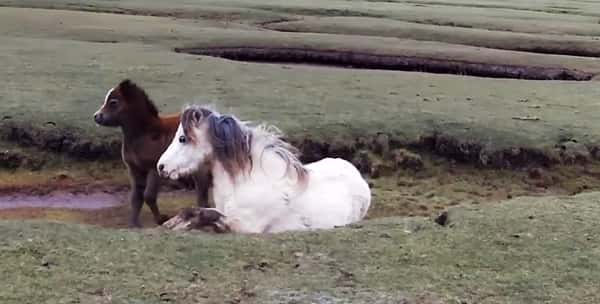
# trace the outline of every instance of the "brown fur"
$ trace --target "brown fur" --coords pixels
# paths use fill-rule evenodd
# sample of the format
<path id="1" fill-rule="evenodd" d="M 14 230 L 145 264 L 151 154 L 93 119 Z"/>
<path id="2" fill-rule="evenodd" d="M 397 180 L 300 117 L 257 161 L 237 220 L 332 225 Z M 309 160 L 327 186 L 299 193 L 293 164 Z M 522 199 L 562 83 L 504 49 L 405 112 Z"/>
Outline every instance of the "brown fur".
<path id="1" fill-rule="evenodd" d="M 121 127 L 123 133 L 122 158 L 128 169 L 132 185 L 131 198 L 132 211 L 130 221 L 131 226 L 140 226 L 139 215 L 144 202 L 151 208 L 156 224 L 162 224 L 168 217 L 160 213 L 156 200 L 160 185 L 160 179 L 156 169 L 157 162 L 172 140 L 180 122 L 180 114 L 159 116 L 157 108 L 144 91 L 134 83 L 129 80 L 124 80 L 107 96 L 106 102 L 94 116 L 97 123 L 104 126 Z M 198 205 L 202 207 L 208 207 L 208 190 L 211 178 L 207 172 L 201 172 L 194 176 L 194 181 L 196 186 Z"/>

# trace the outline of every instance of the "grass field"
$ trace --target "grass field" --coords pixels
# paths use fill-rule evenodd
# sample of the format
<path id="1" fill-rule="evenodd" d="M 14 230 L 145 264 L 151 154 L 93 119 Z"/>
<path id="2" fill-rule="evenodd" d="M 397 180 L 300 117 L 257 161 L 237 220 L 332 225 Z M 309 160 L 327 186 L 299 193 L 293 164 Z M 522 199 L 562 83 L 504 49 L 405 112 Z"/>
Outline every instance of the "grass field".
<path id="1" fill-rule="evenodd" d="M 295 5 L 283 5 L 267 1 L 183 2 L 181 7 L 168 9 L 158 2 L 123 1 L 116 7 L 111 1 L 80 2 L 22 2 L 18 5 L 57 9 L 5 8 L 1 10 L 4 72 L 1 80 L 6 88 L 0 103 L 0 111 L 5 112 L 2 122 L 28 131 L 33 143 L 43 148 L 61 132 L 69 134 L 70 141 L 101 146 L 116 139 L 117 132 L 95 127 L 89 116 L 99 107 L 106 90 L 126 76 L 138 81 L 165 111 L 177 111 L 188 102 L 213 103 L 246 119 L 268 121 L 279 126 L 293 138 L 313 137 L 317 139 L 339 137 L 356 138 L 384 132 L 404 142 L 418 142 L 419 138 L 435 135 L 444 135 L 465 142 L 475 142 L 490 152 L 514 147 L 548 149 L 560 142 L 573 139 L 594 149 L 599 139 L 595 109 L 598 89 L 594 82 L 559 82 L 461 77 L 446 75 L 245 63 L 173 53 L 175 47 L 206 48 L 245 46 L 261 48 L 274 47 L 350 51 L 384 55 L 398 55 L 478 63 L 574 69 L 594 74 L 600 70 L 599 60 L 591 58 L 512 51 L 525 39 L 528 49 L 569 47 L 582 52 L 594 53 L 599 41 L 580 32 L 562 36 L 550 29 L 511 31 L 492 31 L 484 27 L 433 26 L 417 22 L 408 17 L 432 17 L 442 11 L 456 22 L 466 22 L 476 15 L 495 25 L 499 18 L 514 23 L 526 16 L 541 26 L 564 22 L 583 31 L 591 28 L 592 16 L 574 14 L 554 14 L 531 9 L 503 8 L 493 9 L 467 5 L 458 7 L 441 4 L 395 3 L 371 3 L 352 1 L 303 2 Z M 261 23 L 271 28 L 293 29 L 296 33 L 262 30 Z M 360 17 L 384 10 L 386 16 Z M 117 10 L 120 14 L 92 13 Z M 288 23 L 272 23 L 272 21 L 299 20 Z M 517 119 L 533 117 L 539 121 Z M 390 37 L 390 31 L 400 38 Z"/>
<path id="2" fill-rule="evenodd" d="M 597 283 L 600 279 L 597 219 L 600 178 L 600 85 L 600 3 L 581 0 L 538 1 L 412 0 L 369 1 L 361 0 L 293 1 L 259 0 L 119 0 L 0 0 L 0 235 L 0 303 L 397 303 L 404 299 L 410 303 L 599 303 Z M 264 121 L 280 127 L 304 152 L 318 150 L 312 157 L 330 155 L 353 158 L 366 150 L 372 162 L 373 205 L 365 223 L 332 231 L 271 236 L 229 236 L 166 232 L 154 229 L 126 231 L 127 206 L 94 210 L 6 208 L 5 196 L 83 195 L 100 191 L 124 198 L 128 186 L 118 156 L 119 130 L 96 127 L 90 116 L 102 104 L 106 91 L 127 77 L 143 86 L 162 111 L 175 113 L 188 103 L 208 103 L 247 120 Z M 161 208 L 171 215 L 191 201 L 189 195 L 171 192 L 161 195 Z M 398 167 L 397 148 L 412 150 L 424 164 L 422 169 Z M 451 226 L 438 226 L 430 217 L 448 208 Z M 408 71 L 355 68 L 363 66 L 390 66 L 390 62 Z M 224 54 L 239 61 L 193 54 Z M 584 81 L 559 81 L 573 75 Z M 150 226 L 150 215 L 144 212 L 144 224 Z"/>

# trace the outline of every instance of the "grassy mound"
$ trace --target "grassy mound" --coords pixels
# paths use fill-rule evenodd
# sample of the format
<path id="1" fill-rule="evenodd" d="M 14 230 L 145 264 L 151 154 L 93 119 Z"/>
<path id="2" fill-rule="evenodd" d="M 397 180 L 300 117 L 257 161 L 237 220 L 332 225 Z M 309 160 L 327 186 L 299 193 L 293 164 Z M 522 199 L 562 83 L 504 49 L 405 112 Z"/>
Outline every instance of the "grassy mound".
<path id="1" fill-rule="evenodd" d="M 277 303 L 281 301 L 350 301 L 354 303 L 384 303 L 404 297 L 418 303 L 465 301 L 469 303 L 590 303 L 599 301 L 597 283 L 600 272 L 597 217 L 600 212 L 597 193 L 567 198 L 522 198 L 483 209 L 457 208 L 450 210 L 450 224 L 444 228 L 425 218 L 402 219 L 392 218 L 369 221 L 352 227 L 317 233 L 298 233 L 259 237 L 172 233 L 158 230 L 125 231 L 43 222 L 0 222 L 0 232 L 5 236 L 0 242 L 0 267 L 5 285 L 0 294 L 3 303 L 48 302 L 120 303 L 125 302 L 229 303 L 234 302 Z"/>

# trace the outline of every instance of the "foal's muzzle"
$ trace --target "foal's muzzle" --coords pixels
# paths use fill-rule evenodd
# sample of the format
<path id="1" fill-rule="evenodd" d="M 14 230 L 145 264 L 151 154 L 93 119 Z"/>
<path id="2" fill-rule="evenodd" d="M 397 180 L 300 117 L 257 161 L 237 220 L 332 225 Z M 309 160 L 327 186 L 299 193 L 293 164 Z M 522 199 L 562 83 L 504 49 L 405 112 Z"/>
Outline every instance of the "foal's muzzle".
<path id="1" fill-rule="evenodd" d="M 97 113 L 95 114 L 94 115 L 94 120 L 97 124 L 102 125 L 104 121 L 103 118 L 103 114 L 101 113 Z"/>
<path id="2" fill-rule="evenodd" d="M 109 127 L 115 127 L 119 125 L 118 121 L 116 120 L 109 113 L 108 115 L 100 111 L 99 111 L 95 113 L 93 117 L 95 122 L 99 125 Z"/>

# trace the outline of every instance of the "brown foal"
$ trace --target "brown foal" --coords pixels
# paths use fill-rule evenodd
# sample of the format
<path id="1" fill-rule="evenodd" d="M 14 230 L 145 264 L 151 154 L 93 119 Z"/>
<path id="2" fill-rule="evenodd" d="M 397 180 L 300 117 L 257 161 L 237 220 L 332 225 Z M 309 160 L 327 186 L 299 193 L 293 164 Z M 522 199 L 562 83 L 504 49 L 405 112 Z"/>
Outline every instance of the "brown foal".
<path id="1" fill-rule="evenodd" d="M 102 106 L 94 115 L 95 122 L 100 125 L 110 127 L 122 127 L 122 158 L 128 169 L 131 182 L 131 206 L 130 227 L 140 227 L 139 215 L 144 202 L 148 205 L 157 224 L 161 224 L 169 218 L 165 215 L 160 213 L 157 203 L 157 197 L 160 185 L 160 179 L 156 168 L 157 162 L 170 143 L 180 123 L 180 115 L 176 114 L 164 116 L 160 116 L 156 107 L 146 94 L 144 90 L 128 79 L 122 81 L 119 85 L 109 90 Z M 197 195 L 197 203 L 199 207 L 208 207 L 208 191 L 211 179 L 208 172 L 201 172 L 193 176 Z"/>

